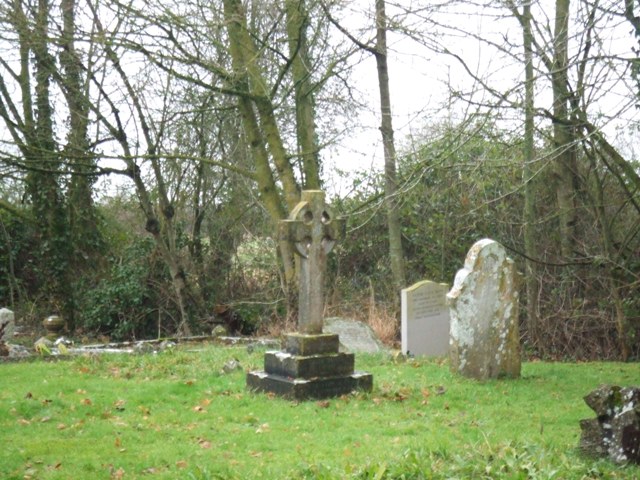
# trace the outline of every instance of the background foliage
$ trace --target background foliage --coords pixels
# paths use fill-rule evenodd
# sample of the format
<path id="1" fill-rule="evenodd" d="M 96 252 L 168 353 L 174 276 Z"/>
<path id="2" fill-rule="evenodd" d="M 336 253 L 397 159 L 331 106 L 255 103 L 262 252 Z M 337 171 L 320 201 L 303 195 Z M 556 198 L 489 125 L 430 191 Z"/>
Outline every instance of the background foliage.
<path id="1" fill-rule="evenodd" d="M 507 248 L 523 274 L 521 324 L 527 354 L 553 358 L 638 358 L 640 347 L 640 168 L 637 149 L 636 84 L 637 2 L 557 1 L 551 9 L 545 2 L 388 2 L 390 46 L 409 46 L 435 62 L 447 58 L 446 95 L 411 117 L 411 134 L 396 138 L 396 179 L 377 169 L 338 169 L 329 159 L 339 142 L 355 134 L 371 101 L 360 89 L 365 58 L 386 56 L 378 41 L 382 1 L 363 9 L 349 2 L 161 1 L 146 5 L 108 0 L 95 5 L 67 0 L 26 1 L 1 6 L 0 119 L 4 125 L 0 146 L 0 302 L 14 309 L 21 322 L 37 329 L 43 317 L 58 312 L 66 318 L 69 334 L 106 335 L 118 339 L 209 333 L 218 322 L 239 333 L 277 333 L 295 322 L 295 259 L 288 244 L 279 240 L 275 228 L 297 202 L 301 189 L 326 189 L 334 209 L 348 218 L 348 235 L 330 257 L 326 315 L 346 315 L 369 321 L 389 343 L 397 342 L 399 307 L 397 279 L 402 272 L 407 284 L 424 278 L 451 283 L 471 244 L 491 236 Z M 390 252 L 392 218 L 398 214 L 404 271 Z M 496 26 L 481 35 L 470 28 L 469 18 Z M 469 52 L 478 50 L 493 60 L 483 64 Z M 616 132 L 611 127 L 629 118 Z"/>

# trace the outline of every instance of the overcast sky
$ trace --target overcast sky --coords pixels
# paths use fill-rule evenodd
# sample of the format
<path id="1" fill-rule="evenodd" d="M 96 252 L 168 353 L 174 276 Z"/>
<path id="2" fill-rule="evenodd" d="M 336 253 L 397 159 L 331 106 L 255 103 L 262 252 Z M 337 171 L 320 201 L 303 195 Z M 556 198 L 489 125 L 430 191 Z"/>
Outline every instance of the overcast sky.
<path id="1" fill-rule="evenodd" d="M 390 32 L 388 37 L 389 51 L 389 67 L 393 120 L 397 147 L 406 144 L 409 136 L 420 134 L 428 124 L 445 120 L 449 114 L 454 118 L 461 112 L 461 105 L 451 110 L 442 109 L 449 103 L 449 86 L 463 90 L 472 88 L 470 78 L 453 57 L 435 53 L 430 49 L 402 35 Z M 448 24 L 476 35 L 484 40 L 502 43 L 506 36 L 521 45 L 521 30 L 514 18 L 508 18 L 506 10 L 497 8 L 480 9 L 468 5 L 458 7 L 456 12 L 435 19 L 443 26 L 439 33 L 433 25 L 422 24 L 429 34 L 434 34 L 437 40 L 465 60 L 470 68 L 481 76 L 491 75 L 493 85 L 506 89 L 522 77 L 524 68 L 519 59 L 514 61 L 504 57 L 485 43 L 450 31 L 444 36 L 444 25 Z M 359 128 L 348 133 L 340 146 L 324 153 L 325 171 L 331 171 L 333 164 L 341 169 L 382 171 L 384 159 L 379 128 L 379 99 L 375 59 L 369 54 L 363 54 L 363 60 L 356 68 L 357 85 L 369 100 L 369 109 L 360 113 L 358 120 Z M 611 88 L 603 89 L 605 94 L 597 101 L 603 116 L 612 118 L 602 123 L 611 142 L 623 126 L 638 122 L 638 113 L 628 93 L 628 86 L 611 84 Z M 612 16 L 607 36 L 602 40 L 609 53 L 629 58 L 634 54 L 631 50 L 635 42 L 626 21 Z M 356 31 L 372 20 L 374 0 L 358 0 L 349 3 L 351 13 L 342 19 L 348 27 Z M 542 24 L 553 24 L 554 7 L 551 1 L 535 2 L 534 11 L 535 19 Z M 422 2 L 401 0 L 388 3 L 387 14 L 391 17 L 399 11 L 393 4 L 417 9 Z M 550 103 L 550 92 L 541 81 L 536 87 L 537 101 L 548 109 Z M 330 186 L 340 197 L 349 191 L 349 181 Z M 419 31 L 422 20 L 414 18 L 406 18 L 407 25 Z M 602 79 L 607 72 L 594 72 Z M 330 183 L 336 179 L 330 175 L 326 180 Z M 488 95 L 479 89 L 477 96 Z"/>

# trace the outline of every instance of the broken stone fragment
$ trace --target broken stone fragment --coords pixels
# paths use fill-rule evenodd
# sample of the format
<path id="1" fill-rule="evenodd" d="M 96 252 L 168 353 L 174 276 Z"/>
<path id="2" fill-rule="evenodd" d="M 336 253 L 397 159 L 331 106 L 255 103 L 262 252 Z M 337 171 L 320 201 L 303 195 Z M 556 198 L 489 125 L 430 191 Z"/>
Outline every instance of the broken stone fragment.
<path id="1" fill-rule="evenodd" d="M 7 344 L 7 345 L 9 352 L 9 358 L 25 357 L 29 356 L 31 354 L 27 348 L 21 345 Z"/>
<path id="2" fill-rule="evenodd" d="M 580 440 L 580 450 L 586 455 L 593 457 L 602 457 L 606 455 L 607 451 L 607 446 L 605 442 L 606 435 L 603 428 L 598 419 L 584 419 L 579 421 L 582 433 Z"/>
<path id="3" fill-rule="evenodd" d="M 228 361 L 223 365 L 223 373 L 230 373 L 236 370 L 240 370 L 242 367 L 240 363 L 237 359 L 233 359 Z"/>
<path id="4" fill-rule="evenodd" d="M 584 397 L 585 402 L 597 415 L 596 419 L 581 420 L 580 424 L 582 432 L 580 443 L 580 448 L 584 453 L 594 457 L 607 457 L 617 463 L 624 463 L 631 462 L 640 464 L 640 388 L 602 385 Z"/>
<path id="5" fill-rule="evenodd" d="M 0 342 L 7 342 L 13 338 L 16 326 L 15 323 L 15 317 L 14 312 L 10 310 L 5 308 L 0 308 Z"/>

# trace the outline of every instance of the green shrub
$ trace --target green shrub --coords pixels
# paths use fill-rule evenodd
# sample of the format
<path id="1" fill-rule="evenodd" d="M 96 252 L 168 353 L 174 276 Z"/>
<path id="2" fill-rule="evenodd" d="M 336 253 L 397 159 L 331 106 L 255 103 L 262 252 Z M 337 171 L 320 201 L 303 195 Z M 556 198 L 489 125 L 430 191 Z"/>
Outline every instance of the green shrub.
<path id="1" fill-rule="evenodd" d="M 82 309 L 85 328 L 109 335 L 116 339 L 146 336 L 151 333 L 155 321 L 157 308 L 157 294 L 153 286 L 153 260 L 154 244 L 151 238 L 140 238 L 125 248 L 121 258 L 114 259 L 108 276 L 99 281 L 95 288 L 87 291 L 84 295 Z"/>

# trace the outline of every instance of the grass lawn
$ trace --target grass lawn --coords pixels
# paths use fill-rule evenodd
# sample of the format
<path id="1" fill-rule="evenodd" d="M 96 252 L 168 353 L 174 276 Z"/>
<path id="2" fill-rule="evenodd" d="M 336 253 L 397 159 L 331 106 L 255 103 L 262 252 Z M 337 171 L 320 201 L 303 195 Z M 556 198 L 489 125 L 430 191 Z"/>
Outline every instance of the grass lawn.
<path id="1" fill-rule="evenodd" d="M 551 479 L 640 478 L 640 466 L 623 467 L 582 457 L 577 450 L 580 419 L 594 416 L 581 397 L 601 384 L 640 385 L 639 364 L 603 363 L 525 363 L 521 380 L 478 382 L 452 375 L 444 361 L 418 360 L 397 364 L 388 356 L 357 355 L 356 368 L 374 373 L 374 392 L 325 401 L 291 402 L 245 390 L 245 370 L 262 368 L 263 351 L 248 352 L 244 347 L 205 347 L 202 351 L 177 350 L 158 354 L 81 357 L 65 361 L 0 364 L 0 479 L 120 479 L 143 478 L 200 479 L 306 478 L 311 479 L 458 478 Z M 236 357 L 245 369 L 223 374 L 225 362 Z"/>

